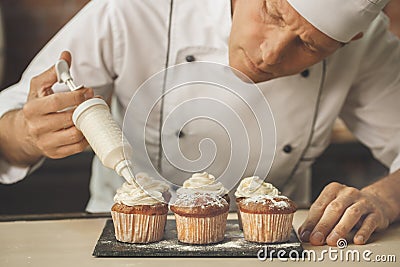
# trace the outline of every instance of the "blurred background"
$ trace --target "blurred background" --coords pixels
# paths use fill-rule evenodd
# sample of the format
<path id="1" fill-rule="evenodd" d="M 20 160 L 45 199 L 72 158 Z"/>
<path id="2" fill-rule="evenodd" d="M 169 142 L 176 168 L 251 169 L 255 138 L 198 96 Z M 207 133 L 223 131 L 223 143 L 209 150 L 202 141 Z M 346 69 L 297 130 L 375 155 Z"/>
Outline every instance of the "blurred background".
<path id="1" fill-rule="evenodd" d="M 85 0 L 0 0 L 0 91 L 18 81 L 23 71 L 35 55 L 58 30 L 81 8 L 89 1 Z M 93 152 L 88 151 L 64 159 L 56 160 L 47 159 L 44 165 L 29 177 L 20 182 L 10 185 L 0 185 L 0 215 L 40 214 L 53 213 L 67 213 L 84 212 L 86 204 L 89 198 L 89 182 Z M 324 186 L 331 181 L 338 181 L 354 187 L 360 188 L 387 174 L 387 169 L 373 158 L 368 149 L 354 139 L 342 122 L 338 120 L 334 128 L 331 145 L 313 166 L 313 200 L 317 196 Z M 391 30 L 400 36 L 400 30 L 398 18 L 400 18 L 400 0 L 394 0 L 387 6 L 386 11 L 392 18 Z"/>

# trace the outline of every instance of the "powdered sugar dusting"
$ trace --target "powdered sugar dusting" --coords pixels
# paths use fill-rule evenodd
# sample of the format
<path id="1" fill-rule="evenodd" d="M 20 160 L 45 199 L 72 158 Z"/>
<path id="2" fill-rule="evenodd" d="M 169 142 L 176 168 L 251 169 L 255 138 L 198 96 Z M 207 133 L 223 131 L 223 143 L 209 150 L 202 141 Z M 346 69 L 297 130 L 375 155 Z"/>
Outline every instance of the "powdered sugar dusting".
<path id="1" fill-rule="evenodd" d="M 291 207 L 290 206 L 288 202 L 287 203 L 288 198 L 284 196 L 278 196 L 262 195 L 258 195 L 256 196 L 250 197 L 243 200 L 245 202 L 243 203 L 247 205 L 250 203 L 260 203 L 264 205 L 269 205 L 278 208 L 282 209 Z"/>
<path id="2" fill-rule="evenodd" d="M 223 207 L 227 205 L 228 205 L 227 201 L 219 195 L 207 193 L 203 193 L 193 192 L 194 193 L 189 193 L 179 194 L 176 200 L 172 205 L 183 207 L 196 207 L 200 206 L 204 208 L 211 206 L 216 206 Z"/>

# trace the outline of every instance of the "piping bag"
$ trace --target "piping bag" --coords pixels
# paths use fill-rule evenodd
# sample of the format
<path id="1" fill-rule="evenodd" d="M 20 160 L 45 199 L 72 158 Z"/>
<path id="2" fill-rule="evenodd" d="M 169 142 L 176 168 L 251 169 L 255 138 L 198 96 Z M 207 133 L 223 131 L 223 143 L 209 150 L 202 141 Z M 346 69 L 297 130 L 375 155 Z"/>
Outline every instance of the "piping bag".
<path id="1" fill-rule="evenodd" d="M 118 175 L 123 177 L 128 183 L 136 183 L 132 170 L 132 164 L 128 156 L 132 154 L 132 149 L 126 138 L 124 137 L 121 129 L 112 117 L 108 105 L 103 99 L 97 98 L 92 98 L 78 105 L 72 115 L 72 119 L 77 129 L 81 131 L 92 148 L 101 161 L 103 165 L 114 170 Z M 84 85 L 76 86 L 74 83 L 69 71 L 68 63 L 64 60 L 60 60 L 54 65 L 59 83 L 65 83 L 71 91 L 82 89 Z"/>

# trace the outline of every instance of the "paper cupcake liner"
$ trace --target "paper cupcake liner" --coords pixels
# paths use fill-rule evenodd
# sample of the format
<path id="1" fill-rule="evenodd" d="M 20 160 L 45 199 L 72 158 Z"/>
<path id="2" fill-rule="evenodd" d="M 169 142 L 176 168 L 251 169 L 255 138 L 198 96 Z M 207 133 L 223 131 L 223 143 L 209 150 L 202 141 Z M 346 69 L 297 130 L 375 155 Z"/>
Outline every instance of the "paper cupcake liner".
<path id="1" fill-rule="evenodd" d="M 239 229 L 242 230 L 243 230 L 242 222 L 241 215 L 239 208 L 238 206 L 237 208 L 237 213 L 238 221 Z"/>
<path id="2" fill-rule="evenodd" d="M 196 244 L 205 244 L 216 243 L 222 241 L 224 237 L 228 212 L 212 217 L 204 217 L 199 218 L 193 217 L 186 217 L 175 214 L 177 230 L 178 240 L 185 243 Z"/>
<path id="3" fill-rule="evenodd" d="M 283 242 L 289 240 L 292 228 L 293 213 L 287 214 L 255 214 L 240 212 L 242 221 L 243 228 L 244 238 L 249 241 L 262 243 L 266 243 Z"/>
<path id="4" fill-rule="evenodd" d="M 114 211 L 111 212 L 115 232 L 115 236 L 118 241 L 132 243 L 148 243 L 158 241 L 163 238 L 165 225 L 166 224 L 167 214 L 159 215 L 128 214 L 121 213 Z"/>

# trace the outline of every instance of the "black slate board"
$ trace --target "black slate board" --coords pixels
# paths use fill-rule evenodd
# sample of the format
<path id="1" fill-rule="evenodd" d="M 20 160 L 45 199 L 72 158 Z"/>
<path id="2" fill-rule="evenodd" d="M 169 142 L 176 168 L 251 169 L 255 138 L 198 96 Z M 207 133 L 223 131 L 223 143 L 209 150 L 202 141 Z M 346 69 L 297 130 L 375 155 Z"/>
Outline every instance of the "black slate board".
<path id="1" fill-rule="evenodd" d="M 279 257 L 288 257 L 290 251 L 296 251 L 301 256 L 303 249 L 293 229 L 289 241 L 282 243 L 266 244 L 262 244 L 245 241 L 243 238 L 243 232 L 239 229 L 237 220 L 228 220 L 226 228 L 225 239 L 219 243 L 208 245 L 190 245 L 179 242 L 177 239 L 175 220 L 167 220 L 165 231 L 164 239 L 158 242 L 147 244 L 133 244 L 120 242 L 115 239 L 113 223 L 111 219 L 106 221 L 106 224 L 93 252 L 93 256 L 100 257 L 251 257 L 256 258 L 260 250 L 264 250 L 260 256 L 268 257 L 277 257 L 276 253 L 280 251 Z"/>

